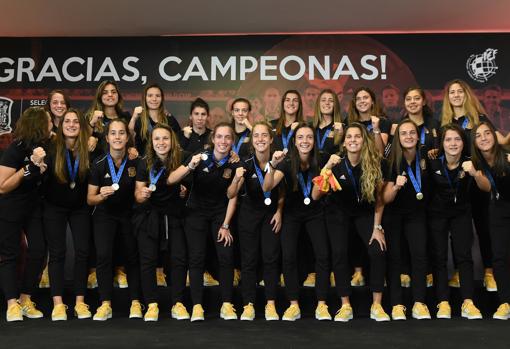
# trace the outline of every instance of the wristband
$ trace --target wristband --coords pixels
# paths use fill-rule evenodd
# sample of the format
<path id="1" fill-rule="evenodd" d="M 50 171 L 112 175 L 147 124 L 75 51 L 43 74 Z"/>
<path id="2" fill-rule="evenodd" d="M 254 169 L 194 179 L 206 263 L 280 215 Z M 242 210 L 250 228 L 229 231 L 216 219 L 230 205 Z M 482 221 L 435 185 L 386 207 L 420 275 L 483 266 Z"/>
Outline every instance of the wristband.
<path id="1" fill-rule="evenodd" d="M 229 224 L 225 223 L 224 222 L 221 226 L 222 229 L 228 230 L 229 228 Z"/>

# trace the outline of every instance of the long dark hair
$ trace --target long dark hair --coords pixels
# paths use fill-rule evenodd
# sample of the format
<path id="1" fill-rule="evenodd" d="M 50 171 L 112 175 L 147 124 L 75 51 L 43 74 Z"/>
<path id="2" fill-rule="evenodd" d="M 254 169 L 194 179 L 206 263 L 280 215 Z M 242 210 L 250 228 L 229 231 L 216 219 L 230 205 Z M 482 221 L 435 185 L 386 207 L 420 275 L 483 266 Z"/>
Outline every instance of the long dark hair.
<path id="1" fill-rule="evenodd" d="M 165 102 L 163 89 L 157 84 L 151 84 L 146 86 L 143 92 L 141 99 L 141 105 L 143 106 L 143 110 L 140 119 L 140 138 L 145 141 L 149 140 L 151 136 L 149 131 L 150 119 L 147 102 L 146 100 L 148 91 L 149 89 L 154 88 L 159 90 L 161 95 L 161 102 L 158 108 L 158 112 L 157 121 L 158 124 L 168 124 L 167 116 L 164 104 Z"/>
<path id="2" fill-rule="evenodd" d="M 472 161 L 476 169 L 479 170 L 485 171 L 489 166 L 483 155 L 476 145 L 476 133 L 479 128 L 483 125 L 487 126 L 491 133 L 494 139 L 494 145 L 491 151 L 494 156 L 494 164 L 492 167 L 492 169 L 497 176 L 506 176 L 509 169 L 509 167 L 506 155 L 505 149 L 498 143 L 497 139 L 496 132 L 492 124 L 484 121 L 482 121 L 472 129 L 471 134 L 471 155 Z"/>
<path id="3" fill-rule="evenodd" d="M 179 144 L 178 139 L 174 131 L 166 124 L 156 124 L 151 133 L 150 134 L 150 141 L 147 142 L 146 151 L 147 174 L 148 172 L 149 174 L 154 164 L 157 164 L 160 160 L 155 151 L 153 146 L 152 139 L 152 135 L 156 129 L 164 129 L 170 133 L 171 147 L 166 159 L 161 165 L 166 168 L 167 173 L 171 172 L 178 168 L 181 164 L 181 158 L 182 152 Z"/>
<path id="4" fill-rule="evenodd" d="M 22 115 L 17 121 L 14 133 L 14 141 L 22 141 L 27 149 L 29 149 L 47 143 L 50 137 L 50 132 L 48 129 L 48 121 L 49 115 L 45 109 L 41 107 L 31 107 L 24 111 Z"/>
<path id="5" fill-rule="evenodd" d="M 276 125 L 276 135 L 281 136 L 284 128 L 285 128 L 285 120 L 286 120 L 284 108 L 284 103 L 287 95 L 291 93 L 297 95 L 298 97 L 299 105 L 298 109 L 296 113 L 296 121 L 300 123 L 304 122 L 303 115 L 303 107 L 302 98 L 300 94 L 297 90 L 287 90 L 283 95 L 281 101 L 280 113 L 280 117 L 277 122 Z"/>
<path id="6" fill-rule="evenodd" d="M 300 166 L 301 162 L 298 151 L 295 145 L 295 137 L 294 141 L 289 144 L 289 152 L 291 164 L 291 169 L 293 180 L 293 191 L 299 191 L 297 174 L 301 171 Z M 301 128 L 307 128 L 311 130 L 313 134 L 314 145 L 309 158 L 309 175 L 313 173 L 318 173 L 319 168 L 318 153 L 317 148 L 315 142 L 316 136 L 315 129 L 311 126 L 306 123 L 302 122 L 295 128 L 295 136 Z"/>
<path id="7" fill-rule="evenodd" d="M 87 112 L 86 116 L 89 123 L 93 115 L 96 110 L 104 111 L 104 105 L 102 101 L 102 97 L 104 89 L 108 85 L 113 85 L 117 92 L 118 98 L 118 102 L 114 107 L 118 118 L 123 112 L 123 98 L 118 87 L 118 85 L 115 81 L 111 80 L 106 80 L 101 82 L 97 88 L 95 96 L 92 104 L 90 108 Z M 97 123 L 95 128 L 100 132 L 103 132 L 103 123 Z"/>
<path id="8" fill-rule="evenodd" d="M 433 112 L 428 103 L 425 92 L 421 87 L 417 86 L 410 86 L 404 91 L 403 96 L 404 102 L 405 104 L 405 99 L 410 92 L 413 91 L 417 91 L 425 102 L 425 104 L 422 108 L 422 112 L 424 121 L 424 124 L 427 125 L 430 119 L 434 117 Z M 408 117 L 408 114 L 406 110 L 406 114 L 405 117 Z"/>

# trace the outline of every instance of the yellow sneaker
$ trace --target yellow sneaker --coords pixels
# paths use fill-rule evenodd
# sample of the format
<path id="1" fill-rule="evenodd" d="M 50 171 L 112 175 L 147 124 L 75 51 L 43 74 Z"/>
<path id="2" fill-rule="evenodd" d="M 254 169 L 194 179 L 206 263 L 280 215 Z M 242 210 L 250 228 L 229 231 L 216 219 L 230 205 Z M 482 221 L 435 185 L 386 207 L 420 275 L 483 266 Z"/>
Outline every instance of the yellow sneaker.
<path id="1" fill-rule="evenodd" d="M 316 277 L 316 273 L 309 273 L 307 276 L 307 277 L 303 283 L 303 286 L 306 287 L 315 287 Z"/>
<path id="2" fill-rule="evenodd" d="M 331 272 L 330 275 L 330 285 L 331 287 L 335 287 L 336 285 L 335 277 L 333 272 Z"/>
<path id="3" fill-rule="evenodd" d="M 46 266 L 42 273 L 41 278 L 39 284 L 39 288 L 50 288 L 50 283 L 48 270 L 48 266 Z"/>
<path id="4" fill-rule="evenodd" d="M 203 321 L 204 319 L 204 311 L 200 303 L 193 306 L 193 307 L 191 319 L 190 321 L 192 322 L 197 321 Z"/>
<path id="5" fill-rule="evenodd" d="M 483 317 L 480 311 L 474 304 L 471 300 L 467 300 L 465 301 L 464 301 L 461 307 L 461 316 L 470 320 L 477 319 L 482 319 Z"/>
<path id="6" fill-rule="evenodd" d="M 241 271 L 238 269 L 234 269 L 233 286 L 236 287 L 239 285 L 241 278 Z"/>
<path id="7" fill-rule="evenodd" d="M 291 304 L 286 310 L 283 315 L 282 320 L 285 321 L 293 321 L 297 320 L 301 318 L 301 315 L 299 305 L 295 304 Z"/>
<path id="8" fill-rule="evenodd" d="M 112 309 L 109 303 L 105 302 L 103 302 L 101 306 L 97 309 L 95 314 L 93 318 L 94 321 L 105 321 L 108 319 L 112 318 Z"/>
<path id="9" fill-rule="evenodd" d="M 114 286 L 118 286 L 117 287 L 122 289 L 124 288 L 128 288 L 127 274 L 126 276 L 126 274 L 122 269 L 118 268 L 115 270 L 114 281 Z"/>
<path id="10" fill-rule="evenodd" d="M 43 317 L 43 313 L 39 310 L 36 308 L 36 304 L 30 300 L 26 300 L 28 301 L 20 302 L 21 308 L 22 306 L 23 316 L 24 316 L 31 319 L 41 318 Z"/>
<path id="11" fill-rule="evenodd" d="M 162 271 L 158 271 L 157 269 L 156 276 L 157 286 L 162 287 L 167 287 L 166 274 Z"/>
<path id="12" fill-rule="evenodd" d="M 190 319 L 190 316 L 185 306 L 180 302 L 176 302 L 176 304 L 172 307 L 171 312 L 171 316 L 173 319 L 180 320 L 185 320 Z"/>
<path id="13" fill-rule="evenodd" d="M 370 318 L 376 321 L 377 322 L 383 322 L 390 321 L 390 317 L 384 310 L 384 309 L 381 304 L 379 304 L 373 303 L 371 307 L 370 316 Z"/>
<path id="14" fill-rule="evenodd" d="M 431 319 L 430 313 L 428 309 L 426 304 L 419 302 L 415 302 L 412 309 L 412 317 L 419 320 L 426 319 Z"/>
<path id="15" fill-rule="evenodd" d="M 396 321 L 401 320 L 406 320 L 406 307 L 400 304 L 398 305 L 393 306 L 391 316 L 392 320 Z"/>
<path id="16" fill-rule="evenodd" d="M 220 318 L 224 319 L 225 320 L 237 320 L 237 316 L 236 311 L 232 304 L 233 303 L 225 302 L 222 305 L 220 312 Z"/>
<path id="17" fill-rule="evenodd" d="M 79 302 L 75 304 L 74 311 L 75 316 L 79 319 L 87 319 L 92 317 L 92 315 L 89 309 L 89 306 L 86 304 L 82 302 Z"/>
<path id="18" fill-rule="evenodd" d="M 433 274 L 427 274 L 426 277 L 426 287 L 428 288 L 433 286 Z"/>
<path id="19" fill-rule="evenodd" d="M 248 305 L 244 306 L 243 309 L 244 309 L 242 314 L 241 315 L 240 320 L 243 321 L 253 321 L 255 318 L 255 310 L 252 303 L 248 303 Z"/>
<path id="20" fill-rule="evenodd" d="M 365 282 L 364 277 L 361 271 L 355 271 L 351 279 L 351 286 L 354 287 L 360 287 L 365 285 Z"/>
<path id="21" fill-rule="evenodd" d="M 484 277 L 484 281 L 483 283 L 486 288 L 487 291 L 492 292 L 496 292 L 497 290 L 497 285 L 492 272 L 487 272 L 486 270 Z"/>
<path id="22" fill-rule="evenodd" d="M 328 310 L 328 306 L 324 303 L 319 303 L 316 308 L 315 313 L 315 318 L 320 321 L 327 320 L 332 320 L 332 318 Z"/>
<path id="23" fill-rule="evenodd" d="M 68 309 L 67 305 L 63 304 L 58 304 L 54 306 L 51 316 L 53 322 L 54 321 L 66 321 L 67 319 L 67 309 Z"/>
<path id="24" fill-rule="evenodd" d="M 437 306 L 438 310 L 436 314 L 436 318 L 441 319 L 451 319 L 451 308 L 448 302 L 446 301 L 441 301 Z"/>
<path id="25" fill-rule="evenodd" d="M 19 321 L 23 321 L 23 311 L 21 305 L 16 302 L 9 306 L 6 312 L 6 321 L 9 322 Z"/>
<path id="26" fill-rule="evenodd" d="M 279 283 L 281 287 L 285 287 L 285 282 L 283 274 L 280 274 L 280 281 Z"/>
<path id="27" fill-rule="evenodd" d="M 154 322 L 158 321 L 159 313 L 158 303 L 150 303 L 144 316 L 144 321 L 149 322 Z"/>
<path id="28" fill-rule="evenodd" d="M 277 321 L 279 320 L 279 316 L 277 312 L 274 304 L 268 303 L 265 307 L 265 317 L 266 321 Z"/>
<path id="29" fill-rule="evenodd" d="M 131 303 L 129 319 L 135 318 L 143 318 L 142 311 L 142 305 L 138 300 L 134 300 Z"/>
<path id="30" fill-rule="evenodd" d="M 452 275 L 452 276 L 448 283 L 449 287 L 458 288 L 460 288 L 460 278 L 459 273 L 456 269 Z"/>
<path id="31" fill-rule="evenodd" d="M 341 306 L 341 307 L 337 312 L 334 319 L 335 322 L 347 322 L 352 319 L 353 319 L 353 312 L 352 308 L 350 304 L 345 304 Z"/>
<path id="32" fill-rule="evenodd" d="M 411 284 L 411 279 L 409 275 L 407 274 L 402 274 L 400 275 L 401 287 L 406 288 L 410 288 Z"/>
<path id="33" fill-rule="evenodd" d="M 203 275 L 203 285 L 207 287 L 210 286 L 218 286 L 219 284 L 219 282 L 207 271 L 205 271 Z"/>
<path id="34" fill-rule="evenodd" d="M 87 283 L 87 288 L 90 289 L 94 289 L 98 287 L 98 283 L 97 278 L 96 271 L 92 271 L 88 274 Z"/>
<path id="35" fill-rule="evenodd" d="M 497 310 L 493 315 L 493 319 L 506 320 L 508 320 L 510 317 L 510 306 L 508 303 L 504 303 L 500 305 Z"/>

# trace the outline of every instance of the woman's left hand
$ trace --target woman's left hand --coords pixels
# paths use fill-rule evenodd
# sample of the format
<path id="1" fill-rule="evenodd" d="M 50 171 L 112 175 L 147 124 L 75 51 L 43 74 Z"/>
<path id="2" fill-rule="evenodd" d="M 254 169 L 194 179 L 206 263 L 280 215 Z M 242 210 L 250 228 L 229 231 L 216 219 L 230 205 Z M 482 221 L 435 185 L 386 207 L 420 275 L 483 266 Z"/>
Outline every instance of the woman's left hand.
<path id="1" fill-rule="evenodd" d="M 233 241 L 233 237 L 230 232 L 230 229 L 228 228 L 220 227 L 217 237 L 217 242 L 224 242 L 224 246 L 229 246 L 231 245 Z"/>
<path id="2" fill-rule="evenodd" d="M 369 245 L 371 245 L 374 240 L 378 242 L 380 247 L 382 251 L 385 251 L 386 249 L 386 244 L 385 239 L 384 230 L 379 230 L 378 228 L 374 227 L 372 235 L 369 242 Z"/>
<path id="3" fill-rule="evenodd" d="M 281 213 L 278 209 L 273 216 L 270 222 L 273 226 L 272 231 L 276 234 L 277 234 L 281 231 L 282 215 Z"/>
<path id="4" fill-rule="evenodd" d="M 139 155 L 139 154 L 136 148 L 132 147 L 128 148 L 128 157 L 131 161 L 132 160 L 136 159 Z"/>

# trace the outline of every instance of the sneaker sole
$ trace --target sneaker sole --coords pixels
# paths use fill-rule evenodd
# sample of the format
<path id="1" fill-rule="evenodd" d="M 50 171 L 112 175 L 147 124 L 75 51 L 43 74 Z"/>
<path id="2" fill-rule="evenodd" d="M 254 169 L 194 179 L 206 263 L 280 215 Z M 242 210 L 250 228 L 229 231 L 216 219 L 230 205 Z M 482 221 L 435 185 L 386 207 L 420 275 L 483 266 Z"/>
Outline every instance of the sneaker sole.
<path id="1" fill-rule="evenodd" d="M 110 314 L 105 317 L 99 318 L 94 316 L 93 319 L 93 321 L 105 321 L 112 318 L 112 314 Z"/>
<path id="2" fill-rule="evenodd" d="M 172 314 L 171 317 L 172 319 L 181 320 L 186 320 L 190 319 L 190 316 L 177 316 Z"/>
<path id="3" fill-rule="evenodd" d="M 451 315 L 436 315 L 436 318 L 439 319 L 451 319 Z"/>
<path id="4" fill-rule="evenodd" d="M 84 319 L 88 319 L 92 317 L 91 313 L 90 315 L 79 315 L 79 316 L 75 314 L 75 317 L 80 320 Z"/>
<path id="5" fill-rule="evenodd" d="M 319 321 L 330 321 L 332 320 L 331 316 L 329 317 L 321 317 L 315 316 L 315 319 Z"/>
<path id="6" fill-rule="evenodd" d="M 16 322 L 23 321 L 23 316 L 19 317 L 12 318 L 6 317 L 6 321 L 9 322 Z"/>
<path id="7" fill-rule="evenodd" d="M 131 315 L 130 314 L 129 319 L 141 319 L 144 317 L 140 315 Z"/>
<path id="8" fill-rule="evenodd" d="M 347 322 L 353 319 L 353 318 L 352 314 L 350 317 L 346 318 L 336 318 L 335 316 L 334 321 L 337 322 Z"/>
<path id="9" fill-rule="evenodd" d="M 237 316 L 233 317 L 235 316 L 230 316 L 220 315 L 220 318 L 224 320 L 236 320 L 238 319 Z"/>
<path id="10" fill-rule="evenodd" d="M 486 290 L 489 292 L 497 292 L 497 288 L 487 288 L 486 286 Z"/>
<path id="11" fill-rule="evenodd" d="M 449 284 L 449 287 L 456 288 L 460 288 L 460 285 L 455 284 L 457 285 L 453 285 Z"/>
<path id="12" fill-rule="evenodd" d="M 412 317 L 413 318 L 417 320 L 429 320 L 432 318 L 429 316 L 420 316 L 413 314 Z"/>
<path id="13" fill-rule="evenodd" d="M 23 316 L 30 319 L 37 319 L 42 318 L 45 316 L 43 315 L 31 315 L 24 313 L 23 312 Z"/>
<path id="14" fill-rule="evenodd" d="M 279 317 L 267 317 L 266 315 L 265 320 L 268 321 L 279 321 Z"/>
<path id="15" fill-rule="evenodd" d="M 312 288 L 316 287 L 315 286 L 315 284 L 311 285 L 312 284 L 303 284 L 303 287 Z"/>
<path id="16" fill-rule="evenodd" d="M 242 321 L 252 321 L 254 320 L 254 316 L 253 318 L 251 317 L 243 317 L 243 316 L 239 319 Z"/>
<path id="17" fill-rule="evenodd" d="M 52 321 L 67 321 L 67 317 L 52 317 Z"/>
<path id="18" fill-rule="evenodd" d="M 147 322 L 157 322 L 158 320 L 158 318 L 144 318 L 144 321 Z"/>
<path id="19" fill-rule="evenodd" d="M 282 320 L 285 321 L 291 321 L 291 322 L 301 319 L 301 315 L 299 315 L 293 318 L 289 318 L 283 317 Z"/>
<path id="20" fill-rule="evenodd" d="M 483 316 L 481 315 L 470 315 L 462 313 L 461 316 L 461 317 L 465 318 L 469 320 L 476 320 L 483 319 Z"/>
<path id="21" fill-rule="evenodd" d="M 378 318 L 375 316 L 371 315 L 370 317 L 371 319 L 376 321 L 377 322 L 387 322 L 391 320 L 387 318 L 384 319 Z"/>
<path id="22" fill-rule="evenodd" d="M 510 317 L 510 316 L 505 316 L 493 315 L 493 319 L 502 320 L 508 320 Z"/>
<path id="23" fill-rule="evenodd" d="M 204 317 L 192 317 L 190 320 L 190 322 L 203 321 L 204 321 Z"/>

